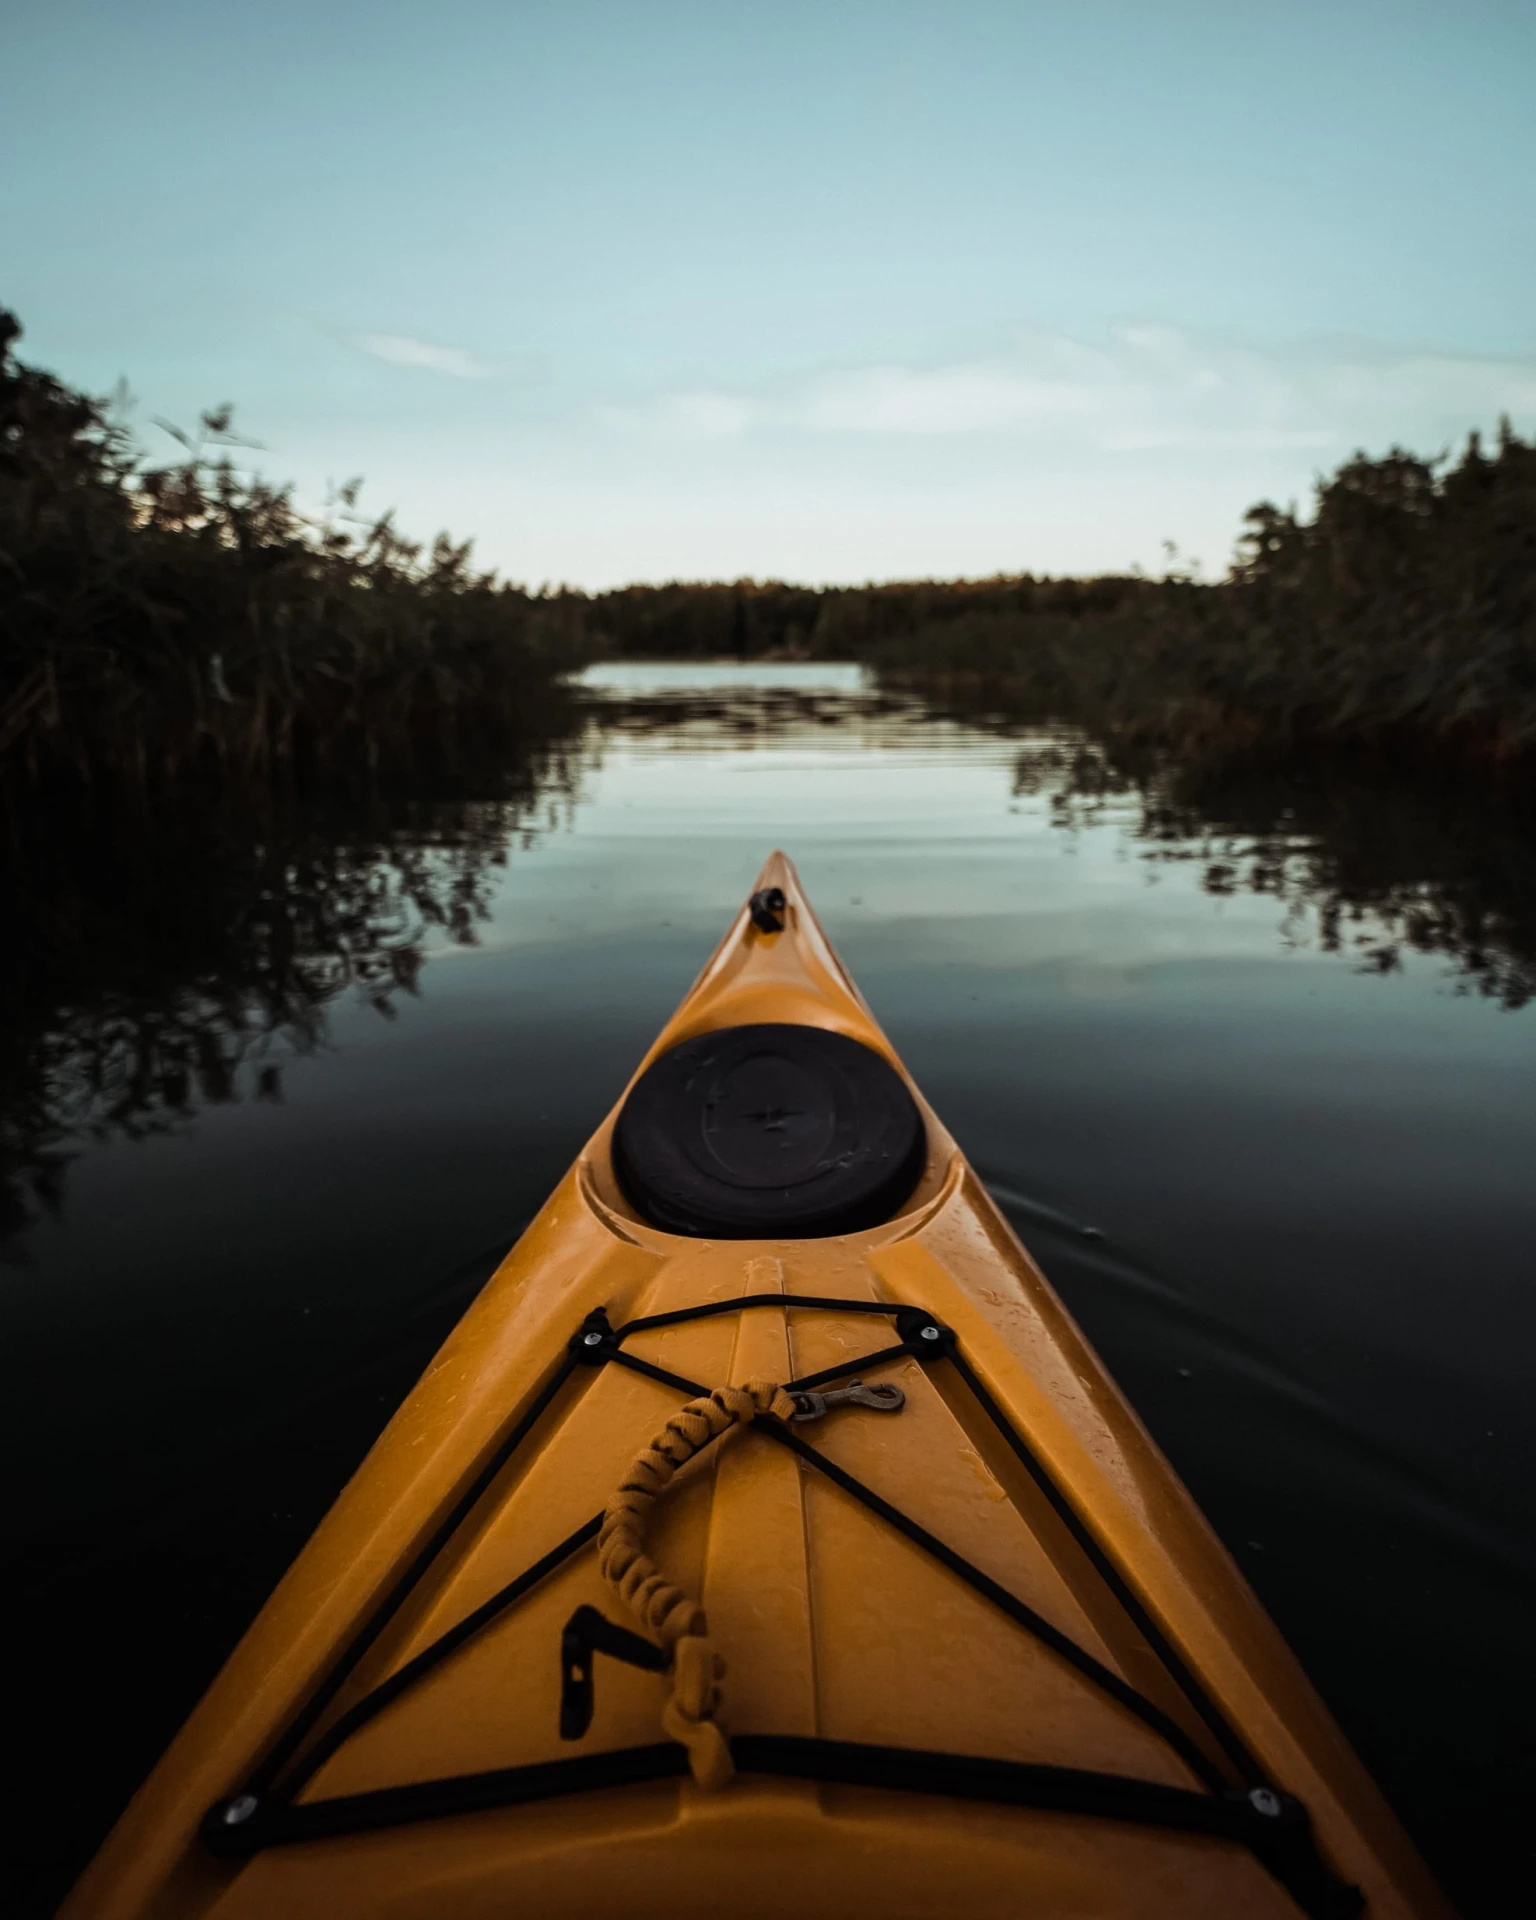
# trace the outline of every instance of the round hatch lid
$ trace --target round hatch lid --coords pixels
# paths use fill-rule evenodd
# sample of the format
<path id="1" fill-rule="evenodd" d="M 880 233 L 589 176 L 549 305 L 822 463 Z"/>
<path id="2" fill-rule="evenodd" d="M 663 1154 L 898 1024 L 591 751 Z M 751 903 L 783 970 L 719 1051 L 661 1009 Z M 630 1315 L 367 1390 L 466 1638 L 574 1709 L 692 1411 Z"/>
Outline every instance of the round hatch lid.
<path id="1" fill-rule="evenodd" d="M 844 1035 L 804 1024 L 761 1023 L 717 1030 L 683 1042 L 656 1059 L 637 1080 L 616 1121 L 612 1145 L 614 1171 L 627 1198 L 645 1220 L 671 1233 L 718 1238 L 810 1238 L 854 1231 L 886 1221 L 910 1194 L 926 1162 L 926 1136 L 921 1116 L 903 1079 L 879 1053 Z"/>

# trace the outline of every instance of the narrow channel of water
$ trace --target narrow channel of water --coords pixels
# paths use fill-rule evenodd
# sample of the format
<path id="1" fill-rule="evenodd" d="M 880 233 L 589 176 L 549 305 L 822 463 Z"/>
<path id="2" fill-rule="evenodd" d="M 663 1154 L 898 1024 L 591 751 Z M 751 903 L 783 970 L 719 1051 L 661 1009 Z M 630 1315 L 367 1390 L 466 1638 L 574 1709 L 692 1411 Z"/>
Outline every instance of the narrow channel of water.
<path id="1" fill-rule="evenodd" d="M 25 1477 L 9 1531 L 37 1670 L 34 1911 L 49 1909 L 442 1336 L 614 1097 L 774 846 L 783 846 L 880 1020 L 1190 1486 L 1468 1915 L 1498 1913 L 1531 1785 L 1536 1417 L 1529 1388 L 1536 1225 L 1536 907 L 1529 823 L 1376 769 L 1271 767 L 1217 783 L 1174 770 L 1138 781 L 1072 729 L 949 716 L 871 691 L 852 667 L 629 667 L 592 670 L 573 726 L 508 775 L 252 826 L 160 823 L 140 866 L 114 855 L 61 880 L 55 860 L 0 981 L 15 1005 L 0 1061 L 5 1326 Z"/>

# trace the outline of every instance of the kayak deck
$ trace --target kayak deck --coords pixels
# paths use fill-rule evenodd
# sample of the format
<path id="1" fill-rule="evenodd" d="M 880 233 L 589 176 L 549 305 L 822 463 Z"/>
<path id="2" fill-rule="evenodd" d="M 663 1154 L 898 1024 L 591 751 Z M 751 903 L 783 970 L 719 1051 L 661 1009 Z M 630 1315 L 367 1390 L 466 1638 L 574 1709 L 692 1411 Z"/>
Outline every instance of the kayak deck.
<path id="1" fill-rule="evenodd" d="M 400 1410 L 66 1904 L 68 1915 L 419 1916 L 669 1914 L 729 1890 L 738 1911 L 831 1913 L 863 1900 L 892 1915 L 1315 1916 L 1443 1916 L 1449 1909 L 1241 1577 L 916 1088 L 928 1154 L 901 1210 L 875 1226 L 817 1239 L 710 1239 L 660 1231 L 640 1216 L 615 1176 L 610 1115 Z M 854 1381 L 901 1390 L 900 1410 L 851 1400 L 730 1430 L 680 1473 L 648 1524 L 647 1552 L 701 1607 L 724 1667 L 719 1713 L 737 1775 L 713 1792 L 690 1777 L 688 1751 L 662 1733 L 667 1664 L 602 1578 L 594 1545 L 602 1515 L 638 1451 L 696 1393 L 757 1380 L 830 1396 Z M 763 1021 L 825 1027 L 897 1061 L 815 921 L 789 862 L 778 856 L 646 1062 L 697 1035 Z"/>

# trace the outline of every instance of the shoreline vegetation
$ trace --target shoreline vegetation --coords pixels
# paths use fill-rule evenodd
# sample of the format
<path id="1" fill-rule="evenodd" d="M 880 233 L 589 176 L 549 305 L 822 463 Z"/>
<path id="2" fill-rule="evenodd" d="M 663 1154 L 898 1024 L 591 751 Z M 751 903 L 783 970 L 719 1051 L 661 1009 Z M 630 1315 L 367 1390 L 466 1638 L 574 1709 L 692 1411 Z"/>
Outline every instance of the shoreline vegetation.
<path id="1" fill-rule="evenodd" d="M 403 538 L 390 516 L 357 514 L 357 483 L 341 489 L 320 521 L 299 513 L 290 492 L 241 470 L 230 408 L 210 411 L 170 465 L 148 464 L 111 401 L 88 397 L 16 359 L 19 323 L 0 309 L 0 777 L 10 794 L 56 779 L 157 792 L 189 778 L 204 786 L 323 782 L 343 762 L 365 770 L 456 757 L 466 732 L 481 742 L 569 732 L 561 677 L 596 659 L 855 659 L 883 685 L 937 695 L 971 711 L 1075 722 L 1123 745 L 1221 755 L 1313 742 L 1370 744 L 1523 771 L 1536 763 L 1536 448 L 1504 422 L 1490 453 L 1473 434 L 1458 459 L 1358 455 L 1318 484 L 1311 518 L 1264 503 L 1249 510 L 1232 571 L 1211 584 L 1181 574 L 1172 548 L 1166 577 L 1000 578 L 819 588 L 749 581 L 533 592 L 473 569 L 469 548 L 442 535 L 428 548 Z"/>
<path id="2" fill-rule="evenodd" d="M 542 736 L 562 702 L 557 678 L 585 658 L 579 614 L 562 597 L 534 595 L 472 568 L 469 547 L 440 534 L 429 548 L 404 538 L 389 515 L 357 514 L 358 482 L 340 488 L 320 521 L 298 511 L 291 492 L 241 470 L 230 407 L 206 412 L 195 435 L 167 425 L 182 451 L 169 465 L 149 464 L 121 419 L 124 396 L 94 399 L 15 359 L 20 323 L 0 308 L 0 782 L 12 802 L 44 785 L 153 796 L 189 783 L 206 790 L 326 784 L 336 775 L 459 756 L 463 743 Z"/>
<path id="3" fill-rule="evenodd" d="M 859 660 L 883 686 L 939 696 L 972 713 L 1077 723 L 1126 745 L 1219 755 L 1315 743 L 1371 745 L 1523 770 L 1536 763 L 1536 441 L 1523 441 L 1505 420 L 1490 454 L 1473 433 L 1459 459 L 1424 460 L 1397 449 L 1376 461 L 1359 454 L 1318 485 L 1311 519 L 1265 502 L 1249 510 L 1233 567 L 1224 580 L 1207 584 L 1180 572 L 1173 548 L 1167 575 L 1061 579 L 1022 576 L 813 589 L 770 583 L 633 587 L 594 597 L 585 623 L 600 657 L 734 657 Z"/>

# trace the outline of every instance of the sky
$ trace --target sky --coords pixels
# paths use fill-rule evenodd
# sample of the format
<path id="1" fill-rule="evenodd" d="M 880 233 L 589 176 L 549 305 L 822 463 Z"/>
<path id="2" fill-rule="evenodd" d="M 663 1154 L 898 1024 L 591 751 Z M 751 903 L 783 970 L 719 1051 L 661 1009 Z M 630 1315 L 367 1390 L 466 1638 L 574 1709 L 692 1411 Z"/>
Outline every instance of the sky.
<path id="1" fill-rule="evenodd" d="M 1536 430 L 1536 9 L 1526 0 L 1297 0 L 1282 9 L 1204 0 L 921 0 L 499 0 L 263 0 L 7 0 L 0 67 L 0 298 L 24 323 L 23 357 L 95 392 L 130 383 L 136 429 L 158 458 L 175 450 L 154 419 L 191 424 L 204 408 L 232 400 L 255 463 L 318 511 L 332 485 L 364 475 L 363 506 L 396 507 L 404 530 L 474 537 L 478 559 L 529 585 L 752 576 L 810 581 L 1164 569 L 1166 541 L 1219 576 L 1255 500 L 1298 501 L 1355 449 L 1439 452 L 1505 413 Z"/>

